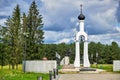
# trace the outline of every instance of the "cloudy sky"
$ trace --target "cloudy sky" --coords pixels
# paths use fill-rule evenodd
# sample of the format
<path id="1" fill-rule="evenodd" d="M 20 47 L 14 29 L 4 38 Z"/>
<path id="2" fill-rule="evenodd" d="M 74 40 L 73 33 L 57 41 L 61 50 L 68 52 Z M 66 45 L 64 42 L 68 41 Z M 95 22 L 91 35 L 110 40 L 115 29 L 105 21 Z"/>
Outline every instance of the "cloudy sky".
<path id="1" fill-rule="evenodd" d="M 43 29 L 45 33 L 44 35 L 45 39 L 44 38 L 45 43 L 59 43 L 66 42 L 64 43 L 74 42 L 75 33 L 79 30 L 78 27 L 78 20 L 77 18 L 80 13 L 80 4 L 83 4 L 83 13 L 85 16 L 86 17 L 85 22 L 85 31 L 88 33 L 89 37 L 89 42 L 93 41 L 96 42 L 100 42 L 105 44 L 109 44 L 113 41 L 115 41 L 120 45 L 120 5 L 120 0 L 35 0 L 38 6 L 39 11 L 40 9 L 40 14 L 42 14 L 43 19 L 44 27 Z M 24 12 L 28 12 L 28 9 L 32 1 L 33 0 L 0 0 L 0 25 L 4 25 L 4 23 L 8 17 L 12 15 L 12 12 L 16 5 L 17 4 L 19 4 L 21 9 L 21 13 Z"/>

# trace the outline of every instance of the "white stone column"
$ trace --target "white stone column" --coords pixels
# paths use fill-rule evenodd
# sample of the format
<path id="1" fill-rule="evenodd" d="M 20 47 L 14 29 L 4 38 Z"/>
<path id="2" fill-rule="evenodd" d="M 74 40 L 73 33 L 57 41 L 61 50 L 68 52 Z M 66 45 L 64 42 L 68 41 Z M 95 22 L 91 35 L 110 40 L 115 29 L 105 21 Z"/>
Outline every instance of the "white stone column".
<path id="1" fill-rule="evenodd" d="M 79 41 L 76 41 L 75 46 L 76 47 L 75 50 L 75 56 L 74 67 L 78 68 L 79 66 L 80 68 L 80 48 Z"/>
<path id="2" fill-rule="evenodd" d="M 78 31 L 84 32 L 84 20 L 79 20 L 79 28 L 80 30 Z"/>
<path id="3" fill-rule="evenodd" d="M 90 64 L 88 56 L 88 42 L 86 40 L 84 43 L 84 57 L 83 66 L 86 67 L 90 67 Z"/>

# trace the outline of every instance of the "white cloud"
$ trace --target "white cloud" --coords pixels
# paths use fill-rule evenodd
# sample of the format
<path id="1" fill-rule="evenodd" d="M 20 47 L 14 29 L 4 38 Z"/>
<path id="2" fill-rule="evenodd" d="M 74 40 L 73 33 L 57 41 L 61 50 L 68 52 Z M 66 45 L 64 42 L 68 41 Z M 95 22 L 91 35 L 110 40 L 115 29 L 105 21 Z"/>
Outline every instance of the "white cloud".
<path id="1" fill-rule="evenodd" d="M 49 31 L 44 31 L 45 33 L 44 37 L 45 35 L 45 39 L 44 40 L 49 43 L 50 41 L 50 43 L 52 42 L 56 43 L 65 42 L 69 43 L 67 42 L 71 41 L 72 40 L 70 39 L 74 37 L 73 33 L 74 34 L 73 32 L 69 33 L 70 32 L 63 32 L 65 31 L 61 32 Z"/>
<path id="2" fill-rule="evenodd" d="M 70 22 L 75 22 L 76 20 L 76 18 L 75 17 L 71 17 L 70 20 Z"/>
<path id="3" fill-rule="evenodd" d="M 112 41 L 116 41 L 114 42 L 120 43 L 120 33 L 113 33 L 111 34 L 107 34 L 93 35 L 89 35 L 89 42 L 93 41 L 94 42 L 100 42 L 106 44 L 111 44 Z M 120 45 L 120 44 L 119 44 L 119 45 Z"/>
<path id="4" fill-rule="evenodd" d="M 71 41 L 74 42 L 74 37 L 76 37 L 72 35 L 75 33 L 71 33 L 71 34 L 68 32 L 59 32 L 49 31 L 45 31 L 45 35 L 46 37 L 45 38 L 46 42 L 51 43 L 57 43 L 55 44 L 62 43 L 70 43 Z M 109 34 L 105 34 L 93 35 L 88 35 L 88 41 L 91 42 L 100 42 L 104 44 L 111 44 L 112 40 L 113 41 L 117 42 L 120 47 L 120 35 L 119 37 L 120 33 L 111 33 L 113 34 L 109 33 L 111 34 L 107 33 Z"/>
<path id="5" fill-rule="evenodd" d="M 4 25 L 4 22 L 7 20 L 5 19 L 0 19 L 0 25 Z"/>
<path id="6" fill-rule="evenodd" d="M 120 27 L 115 27 L 114 30 L 118 31 L 119 33 L 120 31 Z"/>
<path id="7" fill-rule="evenodd" d="M 65 38 L 60 40 L 54 43 L 57 43 L 55 44 L 64 43 L 69 43 L 70 41 L 70 39 L 69 38 Z"/>

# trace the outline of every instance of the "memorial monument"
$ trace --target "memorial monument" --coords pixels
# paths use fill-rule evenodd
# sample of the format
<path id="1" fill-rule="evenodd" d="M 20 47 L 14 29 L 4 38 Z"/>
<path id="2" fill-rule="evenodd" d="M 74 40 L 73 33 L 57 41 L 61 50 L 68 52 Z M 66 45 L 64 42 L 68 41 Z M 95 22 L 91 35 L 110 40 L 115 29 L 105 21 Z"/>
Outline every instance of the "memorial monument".
<path id="1" fill-rule="evenodd" d="M 75 38 L 75 57 L 74 66 L 75 68 L 79 68 L 80 66 L 80 40 L 84 41 L 84 48 L 83 52 L 84 50 L 83 57 L 83 67 L 90 67 L 90 64 L 88 54 L 88 36 L 86 32 L 84 30 L 84 23 L 85 17 L 82 12 L 82 5 L 80 5 L 81 7 L 81 11 L 79 17 L 78 15 L 79 23 L 79 30 L 76 35 Z"/>

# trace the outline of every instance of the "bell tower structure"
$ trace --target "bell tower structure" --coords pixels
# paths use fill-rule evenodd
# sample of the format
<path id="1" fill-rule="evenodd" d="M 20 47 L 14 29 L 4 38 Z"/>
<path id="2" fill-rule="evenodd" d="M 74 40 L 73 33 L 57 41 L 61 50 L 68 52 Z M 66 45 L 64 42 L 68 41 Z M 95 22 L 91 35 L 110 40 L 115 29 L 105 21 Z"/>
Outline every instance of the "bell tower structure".
<path id="1" fill-rule="evenodd" d="M 78 16 L 79 24 L 79 30 L 76 35 L 75 38 L 76 39 L 75 42 L 75 57 L 74 66 L 75 68 L 79 68 L 80 66 L 80 40 L 83 39 L 84 43 L 84 47 L 82 48 L 84 48 L 83 52 L 84 50 L 83 55 L 83 67 L 90 67 L 90 64 L 88 54 L 88 36 L 86 32 L 84 30 L 84 23 L 85 17 L 82 12 L 82 5 L 80 5 L 81 9 L 80 15 Z M 82 38 L 83 37 L 85 38 Z"/>

